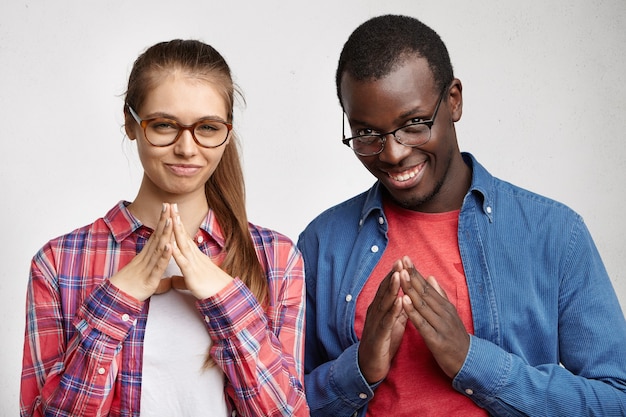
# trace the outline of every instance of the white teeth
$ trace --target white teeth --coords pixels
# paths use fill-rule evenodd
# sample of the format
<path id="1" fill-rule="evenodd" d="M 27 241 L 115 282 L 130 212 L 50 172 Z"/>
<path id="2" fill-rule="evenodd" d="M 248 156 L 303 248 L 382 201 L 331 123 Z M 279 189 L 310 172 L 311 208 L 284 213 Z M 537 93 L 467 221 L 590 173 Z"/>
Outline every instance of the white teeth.
<path id="1" fill-rule="evenodd" d="M 407 172 L 403 174 L 395 176 L 391 174 L 388 174 L 391 178 L 397 181 L 402 182 L 406 181 L 416 176 L 419 171 L 418 170 L 414 170 L 414 171 Z"/>

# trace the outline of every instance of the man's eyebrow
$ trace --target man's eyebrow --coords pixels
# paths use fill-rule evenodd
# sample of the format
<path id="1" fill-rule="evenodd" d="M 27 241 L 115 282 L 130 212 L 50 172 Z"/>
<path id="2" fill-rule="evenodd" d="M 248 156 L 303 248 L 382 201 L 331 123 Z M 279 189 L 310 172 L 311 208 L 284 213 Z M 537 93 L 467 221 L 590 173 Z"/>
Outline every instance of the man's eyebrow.
<path id="1" fill-rule="evenodd" d="M 394 119 L 394 123 L 400 127 L 407 119 L 414 118 L 423 118 L 427 116 L 421 116 L 425 110 L 420 108 L 420 106 L 415 106 L 415 107 L 404 112 Z M 370 128 L 376 131 L 380 130 L 369 123 L 356 119 L 351 119 L 347 118 L 350 125 L 356 125 L 364 127 Z"/>

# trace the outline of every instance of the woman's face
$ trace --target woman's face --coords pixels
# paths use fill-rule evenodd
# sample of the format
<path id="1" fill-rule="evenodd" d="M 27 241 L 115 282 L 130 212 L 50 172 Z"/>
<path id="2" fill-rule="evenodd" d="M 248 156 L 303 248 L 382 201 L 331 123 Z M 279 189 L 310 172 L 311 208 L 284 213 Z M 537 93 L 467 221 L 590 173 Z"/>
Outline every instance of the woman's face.
<path id="1" fill-rule="evenodd" d="M 140 125 L 133 120 L 125 126 L 130 140 L 137 140 L 138 153 L 144 170 L 144 179 L 142 183 L 143 190 L 155 193 L 161 201 L 172 201 L 181 197 L 204 196 L 204 186 L 217 167 L 230 140 L 230 134 L 226 143 L 216 148 L 203 148 L 195 142 L 190 131 L 183 131 L 180 137 L 174 144 L 164 147 L 154 147 L 145 139 L 144 132 Z M 177 71 L 164 77 L 153 90 L 149 92 L 141 108 L 134 109 L 143 120 L 159 117 L 173 119 L 184 125 L 190 125 L 200 120 L 217 118 L 226 121 L 229 114 L 225 99 L 211 83 Z"/>

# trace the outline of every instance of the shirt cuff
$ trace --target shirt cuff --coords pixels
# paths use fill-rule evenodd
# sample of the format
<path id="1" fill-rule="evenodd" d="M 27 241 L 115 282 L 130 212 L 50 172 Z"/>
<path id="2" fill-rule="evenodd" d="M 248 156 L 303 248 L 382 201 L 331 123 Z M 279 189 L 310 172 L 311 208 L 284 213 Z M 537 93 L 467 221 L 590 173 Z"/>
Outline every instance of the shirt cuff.
<path id="1" fill-rule="evenodd" d="M 333 363 L 330 373 L 330 384 L 339 391 L 344 402 L 345 402 L 355 409 L 359 409 L 366 405 L 374 396 L 374 390 L 381 382 L 370 385 L 365 379 L 360 370 L 358 362 L 358 351 L 359 343 L 356 343 L 346 349 Z"/>
<path id="2" fill-rule="evenodd" d="M 85 330 L 89 328 L 92 328 L 120 342 L 124 340 L 127 336 L 132 327 L 136 324 L 136 318 L 141 313 L 144 303 L 139 301 L 123 292 L 106 280 L 99 286 L 88 296 L 78 312 L 75 322 L 76 328 Z"/>
<path id="3" fill-rule="evenodd" d="M 227 339 L 232 337 L 238 333 L 243 329 L 253 326 L 258 326 L 267 327 L 267 320 L 263 310 L 253 294 L 240 279 L 236 278 L 224 288 L 216 294 L 206 299 L 196 301 L 197 305 L 207 325 L 210 334 L 213 339 Z"/>
<path id="4" fill-rule="evenodd" d="M 470 398 L 479 405 L 484 406 L 491 402 L 505 383 L 512 368 L 512 361 L 510 355 L 492 342 L 470 335 L 470 347 L 465 361 L 460 371 L 453 380 L 453 385 L 455 389 Z"/>

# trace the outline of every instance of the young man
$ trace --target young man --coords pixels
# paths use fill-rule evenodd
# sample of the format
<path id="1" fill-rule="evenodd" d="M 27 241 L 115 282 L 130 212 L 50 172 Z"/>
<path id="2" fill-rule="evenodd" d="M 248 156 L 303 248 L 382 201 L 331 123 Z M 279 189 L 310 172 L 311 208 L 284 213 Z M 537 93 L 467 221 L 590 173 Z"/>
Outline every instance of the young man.
<path id="1" fill-rule="evenodd" d="M 298 245 L 304 255 L 307 286 L 307 327 L 305 361 L 305 388 L 313 416 L 485 416 L 541 416 L 626 415 L 626 321 L 596 248 L 582 218 L 564 205 L 494 178 L 469 154 L 459 152 L 454 124 L 462 115 L 462 84 L 454 76 L 446 47 L 434 31 L 410 16 L 382 16 L 367 21 L 354 31 L 344 46 L 337 70 L 337 90 L 351 133 L 343 140 L 378 181 L 370 190 L 324 212 L 302 232 Z"/>

